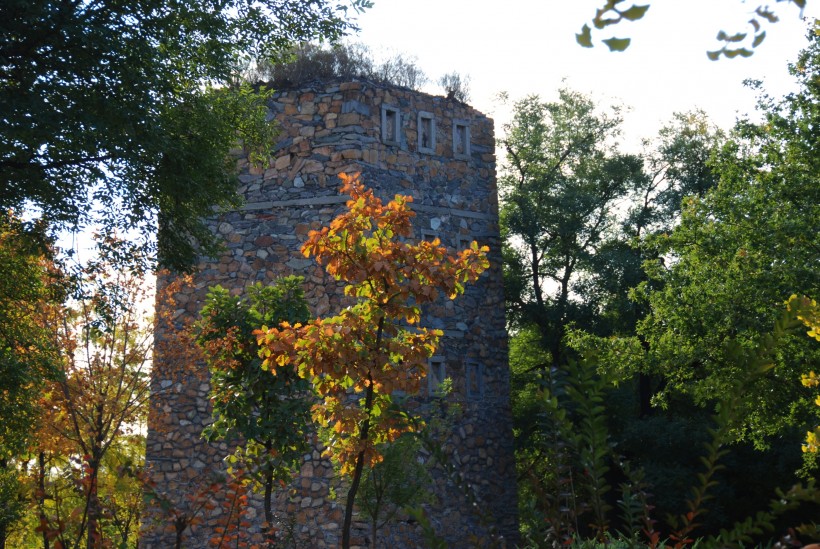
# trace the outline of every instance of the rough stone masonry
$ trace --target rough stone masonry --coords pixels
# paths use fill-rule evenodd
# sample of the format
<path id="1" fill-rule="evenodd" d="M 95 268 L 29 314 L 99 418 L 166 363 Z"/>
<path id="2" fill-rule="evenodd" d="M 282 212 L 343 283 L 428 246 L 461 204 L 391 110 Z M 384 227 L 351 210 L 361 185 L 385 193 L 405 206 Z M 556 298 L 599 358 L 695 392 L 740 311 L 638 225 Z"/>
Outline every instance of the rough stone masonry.
<path id="1" fill-rule="evenodd" d="M 398 193 L 413 195 L 415 238 L 437 238 L 452 249 L 465 247 L 473 240 L 490 247 L 491 268 L 455 302 L 444 299 L 422 312 L 424 324 L 445 331 L 437 355 L 430 360 L 426 388 L 415 399 L 419 410 L 435 415 L 429 404 L 437 383 L 449 376 L 454 384 L 448 401 L 459 406 L 443 445 L 446 464 L 423 452 L 418 458 L 430 464 L 435 498 L 425 507 L 431 524 L 450 547 L 474 547 L 471 535 L 487 539 L 494 532 L 503 536 L 510 547 L 517 536 L 516 489 L 509 395 L 509 386 L 492 120 L 458 101 L 366 81 L 307 84 L 296 90 L 277 92 L 270 105 L 272 118 L 282 129 L 269 167 L 258 170 L 240 158 L 240 193 L 246 202 L 239 209 L 221 212 L 208 222 L 225 239 L 226 250 L 219 258 L 201 257 L 191 286 L 157 302 L 158 317 L 165 315 L 178 325 L 196 318 L 209 286 L 220 284 L 238 294 L 249 284 L 295 273 L 306 278 L 306 293 L 314 315 L 334 313 L 341 305 L 340 287 L 311 259 L 305 259 L 298 250 L 309 231 L 326 225 L 343 209 L 345 197 L 339 195 L 339 172 L 361 172 L 363 182 L 386 201 Z M 204 547 L 227 517 L 217 488 L 228 444 L 208 445 L 199 436 L 210 420 L 207 369 L 188 352 L 162 343 L 169 334 L 158 326 L 146 457 L 155 494 L 143 521 L 142 548 L 172 548 L 179 528 L 183 547 Z M 293 545 L 318 548 L 339 546 L 346 485 L 318 449 L 307 455 L 295 483 L 276 497 L 282 535 Z M 404 514 L 380 530 L 377 547 L 423 547 L 420 525 Z M 247 534 L 258 539 L 262 503 L 252 499 Z M 359 517 L 353 541 L 361 547 L 374 547 L 363 517 Z M 167 286 L 172 278 L 161 276 L 157 289 Z"/>

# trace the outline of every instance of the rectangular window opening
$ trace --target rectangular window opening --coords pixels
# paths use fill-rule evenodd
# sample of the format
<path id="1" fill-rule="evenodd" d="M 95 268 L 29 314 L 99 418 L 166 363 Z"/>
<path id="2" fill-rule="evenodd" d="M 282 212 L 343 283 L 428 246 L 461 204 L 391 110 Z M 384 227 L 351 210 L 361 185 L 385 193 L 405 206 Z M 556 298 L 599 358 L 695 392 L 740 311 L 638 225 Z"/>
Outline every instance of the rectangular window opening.
<path id="1" fill-rule="evenodd" d="M 458 251 L 470 248 L 471 244 L 475 239 L 468 235 L 460 234 L 456 236 L 456 250 Z"/>
<path id="2" fill-rule="evenodd" d="M 441 357 L 430 357 L 428 361 L 427 377 L 428 381 L 428 394 L 431 396 L 435 395 L 446 378 L 445 360 Z"/>
<path id="3" fill-rule="evenodd" d="M 399 110 L 395 108 L 387 106 L 382 106 L 382 141 L 387 144 L 396 145 L 400 145 L 400 140 L 401 116 Z"/>
<path id="4" fill-rule="evenodd" d="M 468 360 L 466 364 L 465 372 L 466 376 L 465 382 L 466 386 L 466 394 L 468 398 L 480 398 L 484 396 L 484 365 L 478 361 Z"/>
<path id="5" fill-rule="evenodd" d="M 434 115 L 432 113 L 421 111 L 418 115 L 418 148 L 419 152 L 434 154 L 436 149 L 436 127 Z"/>
<path id="6" fill-rule="evenodd" d="M 438 232 L 425 229 L 421 229 L 421 240 L 423 240 L 432 243 L 437 239 L 441 240 L 440 239 L 441 237 Z"/>
<path id="7" fill-rule="evenodd" d="M 470 155 L 470 127 L 467 121 L 455 120 L 453 126 L 453 153 L 455 158 L 465 159 L 469 159 Z"/>

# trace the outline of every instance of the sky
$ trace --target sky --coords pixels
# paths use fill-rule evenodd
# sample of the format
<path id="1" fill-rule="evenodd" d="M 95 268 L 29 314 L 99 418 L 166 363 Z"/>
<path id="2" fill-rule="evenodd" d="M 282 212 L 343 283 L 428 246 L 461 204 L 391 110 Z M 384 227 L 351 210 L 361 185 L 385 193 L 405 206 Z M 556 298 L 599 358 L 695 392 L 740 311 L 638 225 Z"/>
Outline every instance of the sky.
<path id="1" fill-rule="evenodd" d="M 757 94 L 743 85 L 744 78 L 760 79 L 768 93 L 778 97 L 795 88 L 793 79 L 788 75 L 787 66 L 806 45 L 806 23 L 801 20 L 801 10 L 792 3 L 779 1 L 769 7 L 781 18 L 777 24 L 765 24 L 766 38 L 752 57 L 709 61 L 705 52 L 722 46 L 715 38 L 720 29 L 732 33 L 752 30 L 747 23 L 759 3 L 754 0 L 642 0 L 651 5 L 643 19 L 635 22 L 623 22 L 597 37 L 632 37 L 631 45 L 624 53 L 611 52 L 598 41 L 591 50 L 578 46 L 574 37 L 605 0 L 507 0 L 503 3 L 486 0 L 375 0 L 373 7 L 357 17 L 361 32 L 353 39 L 369 46 L 377 53 L 401 53 L 417 58 L 419 65 L 433 80 L 455 70 L 470 77 L 470 104 L 495 119 L 497 136 L 510 118 L 510 106 L 499 103 L 498 92 L 507 92 L 512 101 L 534 93 L 547 100 L 556 99 L 558 88 L 565 86 L 587 94 L 603 105 L 619 103 L 631 108 L 625 116 L 623 148 L 637 150 L 641 139 L 651 137 L 675 113 L 701 108 L 721 127 L 730 128 L 738 114 L 753 113 Z M 809 18 L 820 17 L 820 0 L 810 0 L 802 15 Z M 425 91 L 440 94 L 440 88 L 430 85 Z"/>

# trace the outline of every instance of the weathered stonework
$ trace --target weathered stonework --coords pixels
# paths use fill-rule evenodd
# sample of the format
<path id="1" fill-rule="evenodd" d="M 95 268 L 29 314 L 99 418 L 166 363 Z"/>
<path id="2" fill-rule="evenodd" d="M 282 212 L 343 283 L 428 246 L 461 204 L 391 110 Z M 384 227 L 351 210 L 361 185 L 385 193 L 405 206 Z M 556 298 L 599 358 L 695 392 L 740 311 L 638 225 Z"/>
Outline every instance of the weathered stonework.
<path id="1" fill-rule="evenodd" d="M 431 466 L 438 502 L 428 505 L 428 515 L 438 534 L 452 547 L 470 547 L 469 535 L 487 536 L 491 526 L 508 541 L 517 538 L 516 491 L 509 399 L 509 387 L 492 121 L 472 108 L 453 100 L 367 82 L 317 83 L 275 95 L 270 109 L 283 130 L 268 169 L 257 170 L 241 160 L 240 191 L 246 202 L 239 210 L 223 212 L 211 220 L 213 229 L 225 237 L 227 251 L 218 258 L 201 258 L 192 288 L 178 293 L 173 304 L 163 300 L 157 304 L 178 321 L 196 316 L 208 287 L 219 283 L 237 293 L 250 284 L 294 273 L 306 277 L 306 293 L 315 316 L 336 312 L 341 304 L 339 286 L 312 260 L 298 252 L 309 231 L 327 225 L 343 209 L 345 198 L 338 194 L 340 172 L 361 172 L 363 182 L 386 201 L 397 193 L 413 195 L 416 238 L 440 237 L 444 245 L 461 248 L 474 239 L 490 247 L 491 269 L 457 301 L 443 300 L 424 310 L 424 324 L 445 330 L 435 362 L 455 384 L 450 399 L 462 407 L 444 447 L 453 470 L 462 474 L 467 483 L 456 482 L 442 466 Z M 199 435 L 209 420 L 207 373 L 202 365 L 158 347 L 147 446 L 147 462 L 158 491 L 168 494 L 168 501 L 191 514 L 214 473 L 221 472 L 227 444 L 207 445 Z M 306 456 L 301 474 L 289 491 L 280 494 L 276 503 L 284 524 L 291 524 L 293 536 L 306 547 L 339 547 L 345 486 L 318 450 Z M 173 547 L 174 529 L 168 513 L 153 505 L 143 526 L 143 548 Z M 377 546 L 422 547 L 419 525 L 405 520 L 381 529 Z M 182 546 L 203 548 L 224 514 L 219 506 L 201 509 Z M 360 547 L 374 547 L 363 523 L 354 536 Z M 250 511 L 253 524 L 260 522 L 262 505 Z M 464 490 L 473 491 L 478 505 L 471 505 Z M 424 411 L 428 395 L 419 395 L 419 409 Z M 170 281 L 161 278 L 160 288 Z"/>

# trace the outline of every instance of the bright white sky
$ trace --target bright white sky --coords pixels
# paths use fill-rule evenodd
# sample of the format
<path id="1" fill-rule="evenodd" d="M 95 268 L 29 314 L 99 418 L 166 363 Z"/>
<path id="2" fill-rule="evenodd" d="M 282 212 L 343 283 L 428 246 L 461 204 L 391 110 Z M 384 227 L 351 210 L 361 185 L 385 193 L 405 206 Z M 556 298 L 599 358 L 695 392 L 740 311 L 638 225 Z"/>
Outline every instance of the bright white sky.
<path id="1" fill-rule="evenodd" d="M 633 109 L 626 117 L 624 142 L 630 150 L 644 137 L 652 137 L 673 112 L 700 108 L 707 112 L 715 123 L 728 129 L 738 115 L 754 111 L 756 94 L 741 84 L 746 77 L 763 80 L 766 91 L 777 97 L 795 87 L 786 67 L 806 45 L 806 24 L 800 18 L 800 10 L 793 4 L 779 1 L 770 7 L 781 17 L 779 23 L 766 25 L 767 37 L 752 57 L 708 61 L 705 52 L 721 47 L 714 37 L 720 29 L 730 33 L 750 31 L 749 20 L 758 0 L 644 0 L 636 3 L 652 5 L 642 21 L 623 22 L 596 36 L 598 40 L 612 36 L 633 38 L 631 46 L 624 53 L 611 52 L 598 41 L 592 50 L 577 46 L 574 35 L 591 19 L 604 0 L 436 0 L 375 0 L 374 6 L 359 17 L 360 34 L 355 40 L 365 43 L 375 51 L 399 52 L 417 57 L 419 66 L 434 80 L 452 70 L 471 76 L 471 105 L 495 118 L 497 136 L 510 117 L 509 110 L 494 100 L 499 91 L 507 91 L 512 101 L 533 93 L 552 100 L 563 81 L 569 87 L 588 94 L 601 103 L 621 102 Z M 820 17 L 820 0 L 809 0 L 804 17 Z M 439 87 L 427 87 L 426 91 L 442 94 Z"/>

